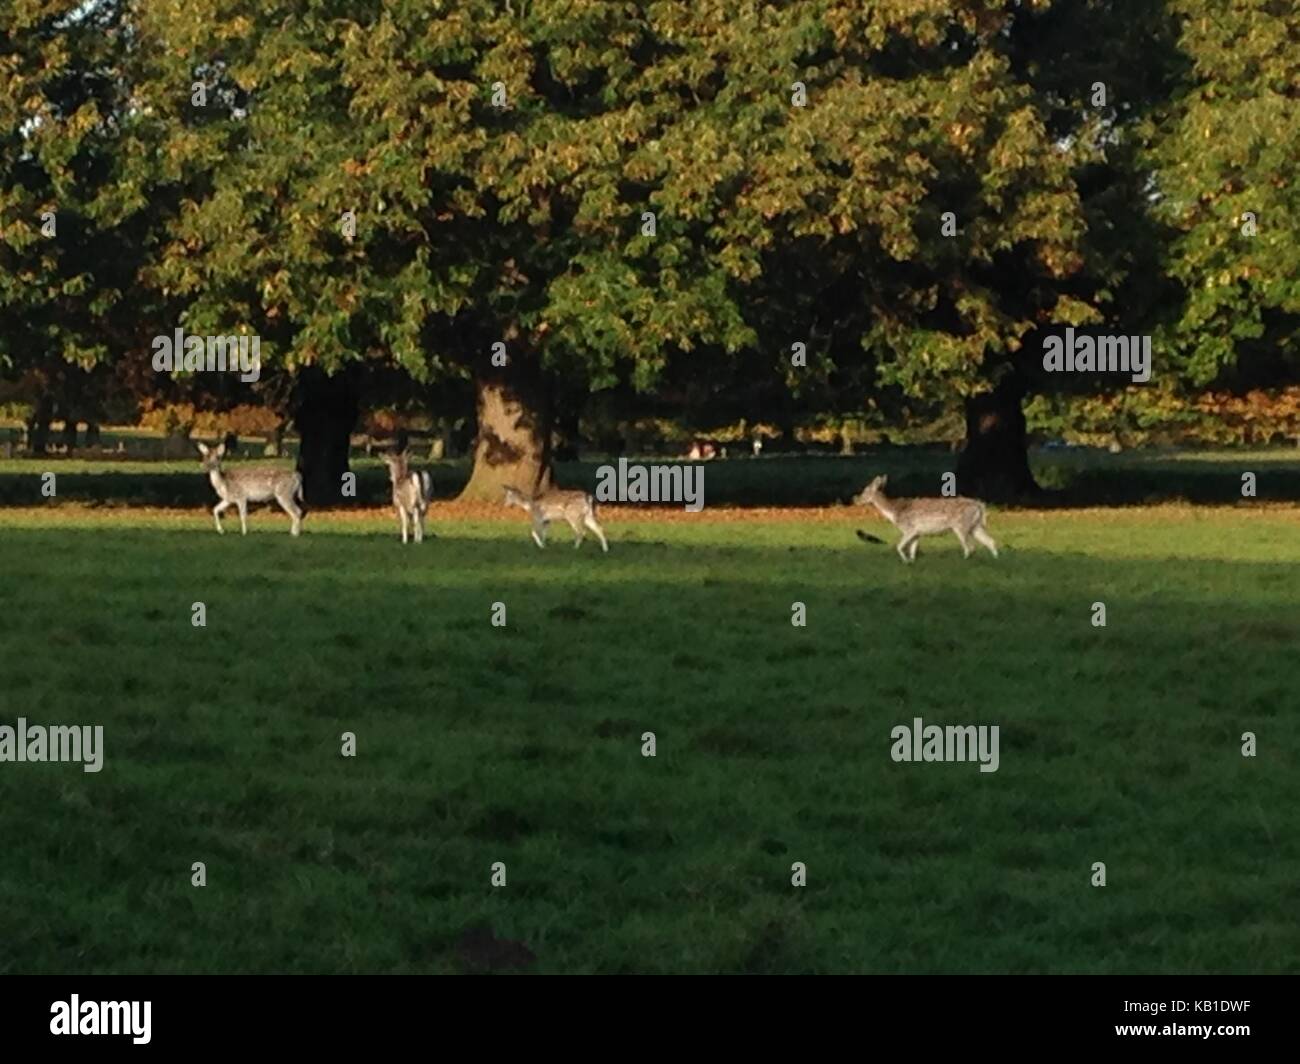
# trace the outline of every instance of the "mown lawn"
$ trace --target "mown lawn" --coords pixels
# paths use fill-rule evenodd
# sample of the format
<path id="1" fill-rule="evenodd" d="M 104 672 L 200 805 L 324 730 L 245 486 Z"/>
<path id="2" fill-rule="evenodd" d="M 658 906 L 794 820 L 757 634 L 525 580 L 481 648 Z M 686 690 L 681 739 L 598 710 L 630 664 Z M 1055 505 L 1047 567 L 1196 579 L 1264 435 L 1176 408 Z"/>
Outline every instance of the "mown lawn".
<path id="1" fill-rule="evenodd" d="M 954 540 L 925 540 L 916 567 L 852 536 L 858 526 L 893 540 L 879 520 L 842 510 L 697 516 L 609 513 L 611 554 L 571 549 L 564 529 L 539 553 L 518 521 L 434 512 L 435 539 L 403 549 L 390 514 L 311 514 L 297 542 L 280 513 L 254 511 L 249 536 L 216 536 L 205 511 L 96 511 L 57 505 L 0 511 L 0 723 L 103 724 L 106 766 L 96 775 L 67 764 L 0 764 L 0 972 L 446 972 L 510 966 L 537 972 L 1300 972 L 1300 712 L 1299 509 L 1277 506 L 993 513 L 989 528 L 1009 550 L 964 561 Z M 890 728 L 919 716 L 930 724 L 998 724 L 1001 768 L 892 762 Z M 357 757 L 340 756 L 342 732 L 357 734 Z M 1258 735 L 1258 757 L 1241 757 L 1244 731 Z M 191 886 L 192 862 L 206 862 L 208 886 Z M 807 628 L 790 625 L 793 602 L 807 604 Z M 491 950 L 483 930 L 526 947 Z M 656 733 L 657 757 L 640 756 L 644 731 Z M 790 885 L 794 861 L 807 864 L 807 887 Z M 496 601 L 506 603 L 507 627 L 488 623 Z M 191 626 L 193 602 L 206 604 L 207 627 Z M 1096 601 L 1107 604 L 1107 628 L 1090 624 Z M 1106 862 L 1107 886 L 1089 885 L 1096 861 Z M 507 886 L 489 883 L 496 861 L 507 865 Z"/>

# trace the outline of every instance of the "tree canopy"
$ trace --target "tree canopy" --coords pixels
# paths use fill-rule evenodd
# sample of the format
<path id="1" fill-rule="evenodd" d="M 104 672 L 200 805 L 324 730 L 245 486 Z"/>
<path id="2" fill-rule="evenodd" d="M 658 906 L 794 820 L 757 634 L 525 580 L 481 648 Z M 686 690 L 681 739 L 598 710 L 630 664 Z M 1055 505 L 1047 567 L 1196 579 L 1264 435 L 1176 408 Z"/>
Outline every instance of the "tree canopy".
<path id="1" fill-rule="evenodd" d="M 686 378 L 724 391 L 742 376 L 763 396 L 853 409 L 889 393 L 927 401 L 970 401 L 1054 385 L 1035 372 L 1035 336 L 1051 325 L 1114 324 L 1158 334 L 1162 380 L 1200 388 L 1243 360 L 1294 363 L 1298 252 L 1286 232 L 1293 199 L 1297 17 L 1290 5 L 1266 0 L 1054 0 L 810 0 L 801 4 L 579 0 L 288 0 L 270 5 L 27 2 L 0 15 L 0 320 L 10 373 L 40 358 L 138 367 L 151 337 L 181 323 L 189 333 L 257 333 L 272 380 L 296 381 L 305 452 L 318 455 L 326 487 L 346 465 L 346 446 L 311 450 L 307 435 L 346 435 L 357 408 L 358 369 L 394 367 L 420 384 L 474 380 L 478 396 L 479 441 L 471 495 L 548 477 L 552 400 L 621 385 L 645 393 Z M 41 213 L 57 210 L 58 236 L 40 235 Z M 806 344 L 806 366 L 791 362 L 794 343 Z"/>

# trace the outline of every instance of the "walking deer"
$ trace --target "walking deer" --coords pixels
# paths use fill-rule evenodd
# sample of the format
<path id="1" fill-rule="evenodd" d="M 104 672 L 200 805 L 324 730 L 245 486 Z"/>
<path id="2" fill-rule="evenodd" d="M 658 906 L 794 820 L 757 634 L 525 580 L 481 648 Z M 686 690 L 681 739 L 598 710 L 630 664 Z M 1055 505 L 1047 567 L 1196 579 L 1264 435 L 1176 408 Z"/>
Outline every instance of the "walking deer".
<path id="1" fill-rule="evenodd" d="M 304 512 L 301 506 L 303 499 L 301 475 L 297 471 L 253 466 L 228 469 L 222 469 L 221 460 L 227 450 L 224 443 L 214 448 L 198 443 L 202 465 L 220 499 L 212 511 L 218 533 L 225 534 L 220 520 L 222 513 L 232 505 L 238 508 L 242 534 L 247 535 L 247 510 L 249 502 L 265 502 L 274 499 L 291 518 L 291 535 L 299 536 Z"/>
<path id="2" fill-rule="evenodd" d="M 592 531 L 600 541 L 603 551 L 608 552 L 608 544 L 602 528 L 595 517 L 596 505 L 593 496 L 581 491 L 551 489 L 531 498 L 512 486 L 504 488 L 504 504 L 523 508 L 532 517 L 532 537 L 540 548 L 544 548 L 549 522 L 560 517 L 569 524 L 575 534 L 574 549 L 580 547 L 587 529 Z"/>
<path id="3" fill-rule="evenodd" d="M 960 542 L 966 558 L 972 553 L 971 538 L 988 549 L 994 557 L 998 556 L 997 545 L 985 528 L 986 508 L 982 502 L 964 497 L 944 498 L 889 498 L 884 493 L 887 476 L 875 477 L 854 499 L 855 503 L 873 506 L 903 534 L 896 548 L 904 563 L 915 562 L 920 536 L 953 531 Z M 858 536 L 864 539 L 874 539 L 859 530 Z"/>

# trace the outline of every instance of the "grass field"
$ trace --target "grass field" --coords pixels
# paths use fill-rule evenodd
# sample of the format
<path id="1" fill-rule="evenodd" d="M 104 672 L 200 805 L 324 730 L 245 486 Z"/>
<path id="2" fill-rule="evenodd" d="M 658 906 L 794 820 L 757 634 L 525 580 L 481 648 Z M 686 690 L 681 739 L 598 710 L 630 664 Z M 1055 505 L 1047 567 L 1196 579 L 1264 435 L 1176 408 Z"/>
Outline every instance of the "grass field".
<path id="1" fill-rule="evenodd" d="M 99 510 L 67 504 L 0 510 L 0 603 L 4 603 L 0 723 L 103 724 L 106 764 L 96 775 L 69 764 L 0 764 L 0 972 L 437 972 L 513 968 L 543 972 L 1300 972 L 1300 716 L 1297 712 L 1299 508 L 1283 505 L 993 512 L 989 528 L 1008 551 L 964 561 L 954 539 L 926 539 L 916 567 L 853 537 L 859 526 L 894 541 L 880 520 L 847 509 L 606 513 L 612 552 L 573 551 L 563 529 L 544 553 L 529 543 L 523 514 L 434 506 L 430 542 L 402 548 L 390 512 L 312 513 L 296 542 L 279 512 L 254 511 L 248 536 L 216 537 L 205 510 Z M 1001 765 L 893 763 L 890 730 L 917 717 L 936 724 L 999 724 Z M 357 734 L 357 757 L 340 756 L 342 732 Z M 793 602 L 807 604 L 807 628 L 790 625 Z M 1258 735 L 1258 757 L 1241 756 L 1244 731 Z M 192 862 L 206 862 L 207 887 L 191 886 Z M 807 887 L 790 885 L 794 861 L 807 864 Z M 643 732 L 656 733 L 657 757 L 641 756 Z M 191 626 L 193 602 L 206 604 L 207 627 Z M 1095 601 L 1106 603 L 1108 627 L 1092 627 Z M 507 627 L 489 624 L 496 601 L 506 603 Z M 489 883 L 496 861 L 507 865 L 507 886 Z M 1107 886 L 1089 885 L 1097 861 L 1106 863 Z"/>

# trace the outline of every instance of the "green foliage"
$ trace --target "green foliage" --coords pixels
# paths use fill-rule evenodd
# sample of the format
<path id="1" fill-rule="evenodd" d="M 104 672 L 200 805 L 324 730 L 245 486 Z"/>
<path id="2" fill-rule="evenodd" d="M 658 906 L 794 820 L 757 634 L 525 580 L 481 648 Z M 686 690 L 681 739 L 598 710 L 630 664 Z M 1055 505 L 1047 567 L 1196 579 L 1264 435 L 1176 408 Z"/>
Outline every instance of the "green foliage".
<path id="1" fill-rule="evenodd" d="M 1288 379 L 1294 379 L 1300 334 L 1300 245 L 1294 238 L 1300 211 L 1295 145 L 1300 139 L 1300 47 L 1300 27 L 1294 5 L 1273 0 L 1172 0 L 1171 7 L 1181 20 L 1180 45 L 1192 63 L 1154 153 L 1160 197 L 1157 212 L 1177 233 L 1169 248 L 1166 269 L 1182 286 L 1186 298 L 1166 330 L 1166 340 L 1178 352 L 1187 379 L 1202 386 L 1244 357 L 1275 366 L 1279 352 L 1289 365 Z M 1253 215 L 1257 235 L 1246 235 L 1247 213 Z"/>
<path id="2" fill-rule="evenodd" d="M 1099 445 L 1121 442 L 1124 446 L 1197 444 L 1250 445 L 1300 440 L 1300 387 L 1269 391 L 1258 390 L 1245 395 L 1209 392 L 1197 395 L 1183 395 L 1168 389 L 1131 387 L 1123 391 L 1096 396 L 1058 395 L 1036 396 L 1026 404 L 1025 411 L 1029 431 L 1076 443 Z"/>
<path id="3" fill-rule="evenodd" d="M 0 372 L 67 361 L 84 367 L 120 354 L 132 342 L 140 308 L 139 294 L 131 292 L 137 268 L 149 252 L 139 230 L 117 208 L 116 166 L 124 147 L 115 125 L 125 109 L 129 85 L 121 64 L 125 52 L 123 3 L 105 0 L 76 8 L 58 0 L 33 0 L 0 9 Z M 53 214 L 54 236 L 44 235 L 48 212 Z"/>
<path id="4" fill-rule="evenodd" d="M 980 275 L 1008 255 L 1046 288 L 1077 271 L 1083 223 L 1066 160 L 1053 146 L 1028 85 L 1018 80 L 1000 40 L 1012 17 L 991 0 L 947 12 L 914 0 L 876 6 L 834 1 L 733 13 L 707 6 L 532 2 L 515 13 L 487 0 L 440 5 L 433 20 L 425 3 L 347 6 L 302 1 L 239 15 L 221 6 L 149 6 L 136 12 L 136 44 L 117 72 L 139 106 L 117 110 L 112 189 L 97 203 L 100 215 L 123 222 L 151 204 L 160 220 L 141 278 L 160 301 L 180 309 L 191 332 L 255 328 L 270 362 L 332 366 L 369 355 L 390 359 L 419 379 L 454 371 L 496 337 L 597 388 L 625 379 L 649 389 L 674 357 L 707 374 L 701 355 L 786 345 L 781 317 L 813 342 L 814 356 L 854 365 L 869 348 L 884 380 L 916 393 L 974 387 L 985 352 L 1007 350 L 1031 323 Z M 828 350 L 816 350 L 827 287 L 848 278 L 854 309 Z M 959 238 L 939 234 L 941 211 L 957 214 Z M 341 234 L 343 211 L 356 213 L 356 239 Z M 656 213 L 656 235 L 641 235 L 642 212 Z M 192 82 L 204 82 L 207 106 L 190 103 Z M 793 82 L 805 84 L 808 106 L 791 105 Z M 110 116 L 100 112 L 83 120 L 102 132 Z M 790 283 L 801 262 L 815 266 L 801 282 Z M 497 83 L 506 106 L 492 106 Z"/>
<path id="5" fill-rule="evenodd" d="M 65 4 L 34 0 L 0 14 L 0 366 L 36 370 L 34 392 L 57 379 L 51 360 L 110 361 L 128 386 L 192 402 L 147 373 L 147 344 L 159 327 L 260 334 L 268 373 L 370 360 L 432 385 L 463 381 L 493 342 L 504 341 L 513 358 L 542 360 L 570 394 L 625 387 L 701 410 L 736 403 L 721 415 L 897 413 L 910 400 L 953 404 L 1013 368 L 1032 374 L 1035 333 L 1049 323 L 1107 323 L 1156 332 L 1162 376 L 1197 388 L 1234 371 L 1244 387 L 1280 384 L 1294 370 L 1300 277 L 1289 221 L 1297 216 L 1295 13 L 1275 0 L 1134 0 L 1130 3 L 815 0 L 792 5 L 463 0 L 291 1 L 273 6 L 89 3 L 68 16 Z M 40 212 L 57 207 L 58 238 L 39 235 Z M 788 363 L 794 340 L 809 345 L 807 370 Z M 1258 236 L 1240 233 L 1246 211 L 1255 212 Z M 1090 99 L 1096 81 L 1110 94 L 1101 107 Z"/>

